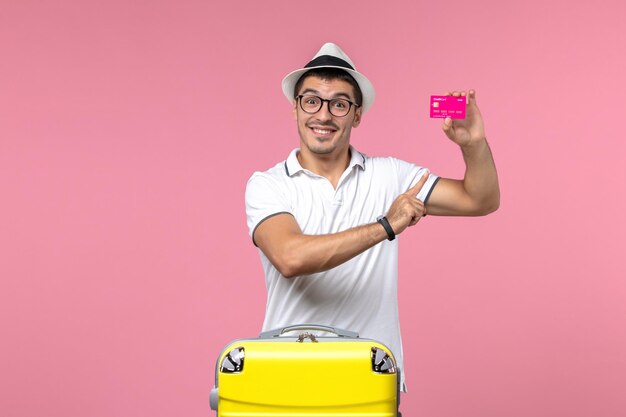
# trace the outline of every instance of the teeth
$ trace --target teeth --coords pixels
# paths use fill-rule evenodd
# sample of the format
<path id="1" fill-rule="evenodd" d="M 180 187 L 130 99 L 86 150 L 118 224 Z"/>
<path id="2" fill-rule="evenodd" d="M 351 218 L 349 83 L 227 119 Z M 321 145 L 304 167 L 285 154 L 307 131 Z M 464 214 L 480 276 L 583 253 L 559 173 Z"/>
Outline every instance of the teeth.
<path id="1" fill-rule="evenodd" d="M 332 132 L 331 130 L 326 130 L 318 129 L 314 128 L 313 130 L 317 133 L 324 134 L 328 134 Z"/>

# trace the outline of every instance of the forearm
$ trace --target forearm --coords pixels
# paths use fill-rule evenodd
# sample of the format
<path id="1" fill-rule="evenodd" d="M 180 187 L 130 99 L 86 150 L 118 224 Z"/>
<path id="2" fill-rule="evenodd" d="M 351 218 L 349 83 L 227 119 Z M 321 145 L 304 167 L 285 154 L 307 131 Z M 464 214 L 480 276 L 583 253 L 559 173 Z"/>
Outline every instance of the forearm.
<path id="1" fill-rule="evenodd" d="M 282 246 L 279 250 L 270 251 L 274 254 L 274 259 L 270 259 L 285 278 L 320 272 L 331 269 L 351 259 L 386 239 L 387 235 L 383 227 L 377 222 L 356 227 L 337 233 L 321 235 L 308 235 L 294 233 Z"/>
<path id="2" fill-rule="evenodd" d="M 261 222 L 254 231 L 253 240 L 279 272 L 286 278 L 325 271 L 340 265 L 379 243 L 389 238 L 386 228 L 378 222 L 358 226 L 336 233 L 317 235 L 304 234 L 293 216 L 288 213 L 280 213 Z M 424 205 L 416 196 L 429 178 L 426 173 L 412 188 L 397 197 L 385 215 L 394 235 L 402 233 L 407 227 L 414 226 L 424 214 Z"/>
<path id="3" fill-rule="evenodd" d="M 466 194 L 471 201 L 476 215 L 487 214 L 494 211 L 499 207 L 500 195 L 498 178 L 494 160 L 487 141 L 483 139 L 466 146 L 461 147 L 466 167 L 464 178 L 462 184 Z"/>

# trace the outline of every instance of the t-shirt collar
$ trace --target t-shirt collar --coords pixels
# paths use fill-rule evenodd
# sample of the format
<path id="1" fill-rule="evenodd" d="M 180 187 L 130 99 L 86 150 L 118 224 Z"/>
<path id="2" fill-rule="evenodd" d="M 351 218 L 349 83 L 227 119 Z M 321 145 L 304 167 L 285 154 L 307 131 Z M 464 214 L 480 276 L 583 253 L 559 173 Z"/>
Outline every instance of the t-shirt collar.
<path id="1" fill-rule="evenodd" d="M 300 149 L 296 148 L 297 149 L 292 150 L 285 162 L 285 171 L 288 176 L 293 176 L 298 173 L 305 170 L 301 165 L 299 161 L 297 156 Z M 350 146 L 350 151 L 351 157 L 349 165 L 347 169 L 350 170 L 355 166 L 360 166 L 364 171 L 365 167 L 365 159 L 364 155 L 359 152 L 352 146 Z"/>

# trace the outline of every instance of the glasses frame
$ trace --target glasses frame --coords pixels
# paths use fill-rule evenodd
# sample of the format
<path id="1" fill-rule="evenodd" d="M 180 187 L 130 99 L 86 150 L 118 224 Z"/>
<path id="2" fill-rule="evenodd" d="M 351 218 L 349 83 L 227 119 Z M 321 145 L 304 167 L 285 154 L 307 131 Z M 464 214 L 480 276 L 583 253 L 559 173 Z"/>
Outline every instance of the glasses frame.
<path id="1" fill-rule="evenodd" d="M 299 101 L 300 107 L 305 113 L 310 114 L 315 114 L 319 112 L 323 106 L 325 101 L 327 103 L 327 107 L 331 115 L 335 117 L 343 117 L 347 116 L 350 112 L 353 105 L 356 109 L 361 106 L 347 99 L 343 98 L 324 99 L 316 95 L 312 94 L 301 94 L 295 98 Z M 330 103 L 336 100 L 340 100 L 350 103 L 346 114 L 339 116 L 334 114 L 331 108 Z M 320 105 L 318 109 L 314 112 L 312 112 L 305 110 L 302 104 L 302 97 L 314 97 L 320 100 Z"/>

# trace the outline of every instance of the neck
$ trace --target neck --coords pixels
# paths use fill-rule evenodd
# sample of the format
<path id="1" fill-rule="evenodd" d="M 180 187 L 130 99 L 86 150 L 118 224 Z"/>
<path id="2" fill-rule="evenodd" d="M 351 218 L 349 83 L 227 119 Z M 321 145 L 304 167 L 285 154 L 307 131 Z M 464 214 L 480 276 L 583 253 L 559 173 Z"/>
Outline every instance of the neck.
<path id="1" fill-rule="evenodd" d="M 304 147 L 303 146 L 298 154 L 298 159 L 302 167 L 316 174 L 327 178 L 334 188 L 336 188 L 341 177 L 341 176 L 348 166 L 350 161 L 351 155 L 349 147 L 340 153 L 320 154 L 314 154 Z"/>

